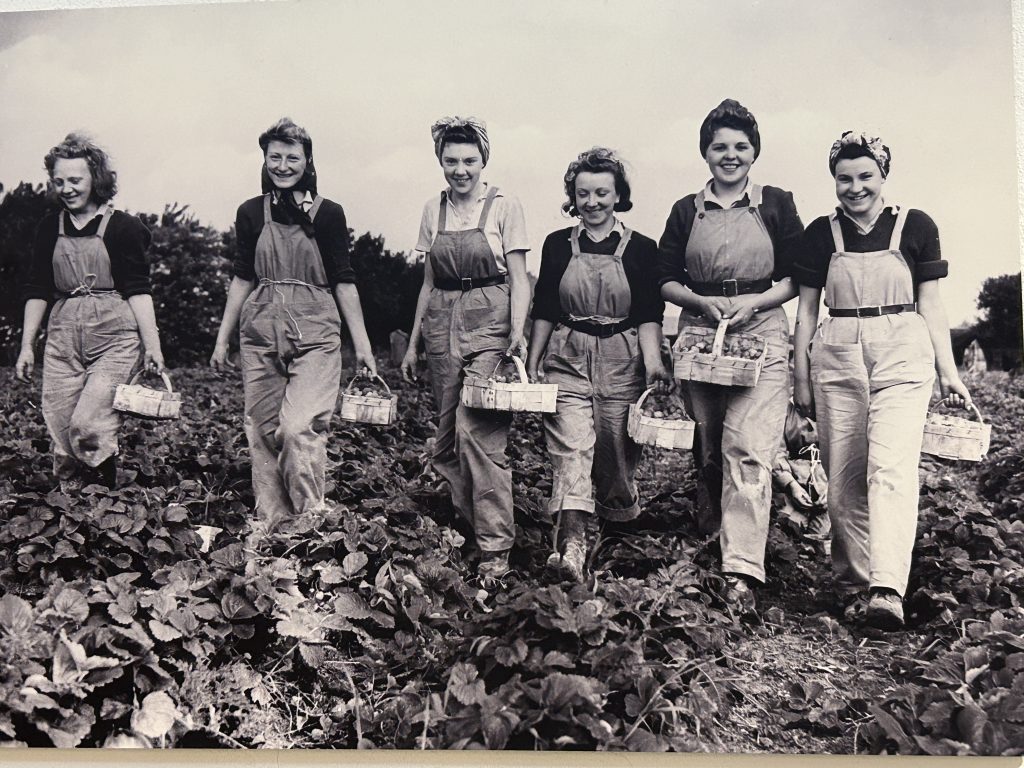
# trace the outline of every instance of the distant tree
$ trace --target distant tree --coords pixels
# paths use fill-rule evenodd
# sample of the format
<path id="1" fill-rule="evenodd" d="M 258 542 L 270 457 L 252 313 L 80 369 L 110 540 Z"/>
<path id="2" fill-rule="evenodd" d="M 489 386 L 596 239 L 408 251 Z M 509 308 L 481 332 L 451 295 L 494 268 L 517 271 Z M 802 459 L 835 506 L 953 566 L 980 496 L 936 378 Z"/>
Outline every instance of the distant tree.
<path id="1" fill-rule="evenodd" d="M 30 255 L 37 225 L 53 204 L 47 195 L 44 186 L 20 183 L 0 200 L 0 365 L 12 365 L 19 347 L 23 313 L 23 304 L 20 298 L 20 288 L 22 269 Z"/>
<path id="2" fill-rule="evenodd" d="M 230 248 L 233 241 L 233 232 L 226 235 L 212 228 L 201 225 L 188 206 L 166 205 L 163 215 L 141 214 L 140 218 L 152 232 L 153 240 L 149 251 L 154 305 L 161 337 L 161 345 L 168 364 L 176 366 L 197 364 L 207 360 L 214 345 L 230 279 Z"/>
<path id="3" fill-rule="evenodd" d="M 976 327 L 977 337 L 987 352 L 992 351 L 998 359 L 988 361 L 1000 367 L 1007 368 L 1020 365 L 1024 339 L 1022 339 L 1022 291 L 1021 272 L 986 279 L 977 298 L 977 305 L 983 314 Z"/>
<path id="4" fill-rule="evenodd" d="M 353 240 L 351 256 L 368 335 L 375 348 L 387 348 L 390 333 L 396 329 L 410 331 L 413 321 L 416 301 L 423 277 L 423 260 L 410 260 L 404 252 L 393 252 L 385 248 L 383 236 L 366 233 Z"/>

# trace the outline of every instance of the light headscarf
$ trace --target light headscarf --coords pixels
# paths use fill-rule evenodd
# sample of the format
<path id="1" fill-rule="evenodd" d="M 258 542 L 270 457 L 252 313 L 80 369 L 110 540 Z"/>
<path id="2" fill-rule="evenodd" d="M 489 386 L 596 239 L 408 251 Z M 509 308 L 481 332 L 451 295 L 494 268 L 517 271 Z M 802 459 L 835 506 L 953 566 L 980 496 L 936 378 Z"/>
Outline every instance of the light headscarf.
<path id="1" fill-rule="evenodd" d="M 452 128 L 468 128 L 470 134 L 475 134 L 480 148 L 483 164 L 486 165 L 489 160 L 490 152 L 490 145 L 485 122 L 474 117 L 463 118 L 456 116 L 441 118 L 431 126 L 431 133 L 434 143 L 436 156 L 440 160 L 445 141 L 446 132 Z"/>
<path id="2" fill-rule="evenodd" d="M 891 160 L 891 152 L 879 137 L 862 132 L 847 131 L 842 134 L 841 138 L 834 142 L 829 153 L 829 165 L 830 171 L 834 177 L 839 154 L 844 148 L 851 145 L 859 147 L 864 150 L 866 155 L 872 157 L 879 166 L 882 177 L 886 178 L 889 172 Z"/>

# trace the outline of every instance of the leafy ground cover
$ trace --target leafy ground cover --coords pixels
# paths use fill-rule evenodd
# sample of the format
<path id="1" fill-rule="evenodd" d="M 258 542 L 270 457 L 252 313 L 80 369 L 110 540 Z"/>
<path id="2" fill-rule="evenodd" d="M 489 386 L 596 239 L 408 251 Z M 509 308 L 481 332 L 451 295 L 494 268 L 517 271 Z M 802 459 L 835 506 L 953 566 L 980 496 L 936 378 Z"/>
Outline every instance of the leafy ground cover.
<path id="1" fill-rule="evenodd" d="M 1015 434 L 1024 420 L 1024 386 L 1002 375 L 973 383 L 980 406 L 996 427 L 992 451 L 982 465 L 924 461 L 921 514 L 905 631 L 885 635 L 843 625 L 832 611 L 827 557 L 821 545 L 776 522 L 769 538 L 768 573 L 757 620 L 739 621 L 719 598 L 716 543 L 694 534 L 694 475 L 689 454 L 646 451 L 640 475 L 644 513 L 633 524 L 604 527 L 592 560 L 592 578 L 582 586 L 552 582 L 542 571 L 554 523 L 543 509 L 551 483 L 537 418 L 517 418 L 509 449 L 516 481 L 516 572 L 499 593 L 480 592 L 467 561 L 466 532 L 444 499 L 420 481 L 432 431 L 429 392 L 385 374 L 401 399 L 399 424 L 384 429 L 335 423 L 329 446 L 331 513 L 300 522 L 296 534 L 257 545 L 244 537 L 252 503 L 238 379 L 198 369 L 175 372 L 187 403 L 180 423 L 131 423 L 124 432 L 121 489 L 90 486 L 71 497 L 54 488 L 36 388 L 0 374 L 0 742 L 32 745 L 476 748 L 1008 754 L 1024 753 L 1024 461 Z"/>

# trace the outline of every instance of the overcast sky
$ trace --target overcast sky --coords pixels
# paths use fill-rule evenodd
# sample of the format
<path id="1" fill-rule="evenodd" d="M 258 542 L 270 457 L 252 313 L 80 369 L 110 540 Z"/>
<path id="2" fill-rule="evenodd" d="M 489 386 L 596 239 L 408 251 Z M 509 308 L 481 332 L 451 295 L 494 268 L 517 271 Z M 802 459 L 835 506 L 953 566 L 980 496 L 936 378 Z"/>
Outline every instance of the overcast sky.
<path id="1" fill-rule="evenodd" d="M 952 324 L 973 317 L 976 292 L 985 277 L 1019 270 L 1010 4 L 1004 0 L 863 0 L 855 3 L 832 0 L 505 1 L 457 0 L 303 0 L 297 2 L 12 13 L 0 14 L 0 180 L 9 188 L 21 180 L 41 182 L 43 154 L 71 129 L 86 129 L 112 151 L 120 177 L 119 207 L 158 213 L 169 202 L 189 203 L 203 221 L 226 229 L 240 201 L 259 193 L 259 132 L 286 114 L 310 130 L 322 194 L 343 204 L 354 231 L 380 233 L 391 250 L 411 249 L 424 201 L 445 184 L 428 136 L 431 123 L 441 115 L 475 115 L 487 121 L 493 148 L 485 179 L 521 197 L 536 252 L 549 231 L 563 226 L 561 176 L 576 153 L 599 143 L 619 150 L 632 168 L 635 209 L 624 217 L 630 226 L 657 239 L 673 201 L 703 185 L 709 174 L 697 148 L 699 122 L 724 97 L 735 97 L 756 113 L 763 147 L 752 178 L 793 191 L 805 225 L 836 205 L 826 152 L 844 128 L 875 130 L 894 151 L 886 198 L 925 210 L 936 220 L 951 273 L 942 288 Z"/>

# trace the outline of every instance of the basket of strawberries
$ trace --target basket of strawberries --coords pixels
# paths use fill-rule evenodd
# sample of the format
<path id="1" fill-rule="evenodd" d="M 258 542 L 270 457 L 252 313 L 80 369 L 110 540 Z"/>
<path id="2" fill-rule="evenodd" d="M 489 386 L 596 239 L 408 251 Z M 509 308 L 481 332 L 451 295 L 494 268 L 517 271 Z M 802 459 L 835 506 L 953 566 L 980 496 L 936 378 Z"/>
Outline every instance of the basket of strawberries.
<path id="1" fill-rule="evenodd" d="M 506 358 L 500 359 L 489 378 L 467 377 L 464 381 L 461 396 L 461 402 L 468 407 L 490 410 L 525 412 L 539 412 L 552 413 L 556 411 L 557 384 L 530 383 L 524 365 L 519 356 L 511 355 L 510 360 L 516 369 L 516 374 L 505 374 L 499 372 Z"/>
<path id="2" fill-rule="evenodd" d="M 969 461 L 981 461 L 989 450 L 991 431 L 991 424 L 986 423 L 977 407 L 972 405 L 972 409 L 978 421 L 932 411 L 927 416 L 923 435 L 922 452 L 942 458 Z M 943 405 L 947 401 L 941 400 L 936 405 Z"/>
<path id="3" fill-rule="evenodd" d="M 629 407 L 627 425 L 627 434 L 638 444 L 655 446 L 668 449 L 684 450 L 692 448 L 694 438 L 695 422 L 687 417 L 684 406 L 675 394 L 662 398 L 652 397 L 653 388 L 647 388 L 636 402 Z"/>
<path id="4" fill-rule="evenodd" d="M 674 377 L 680 379 L 729 386 L 739 386 L 750 387 L 756 384 L 766 356 L 767 344 L 765 339 L 759 335 L 740 332 L 727 334 L 728 318 L 723 318 L 716 329 L 691 326 L 683 329 L 674 347 Z"/>
<path id="5" fill-rule="evenodd" d="M 379 425 L 391 425 L 397 416 L 397 395 L 393 394 L 385 381 L 379 375 L 357 372 L 343 392 L 341 397 L 340 418 L 346 421 Z"/>

